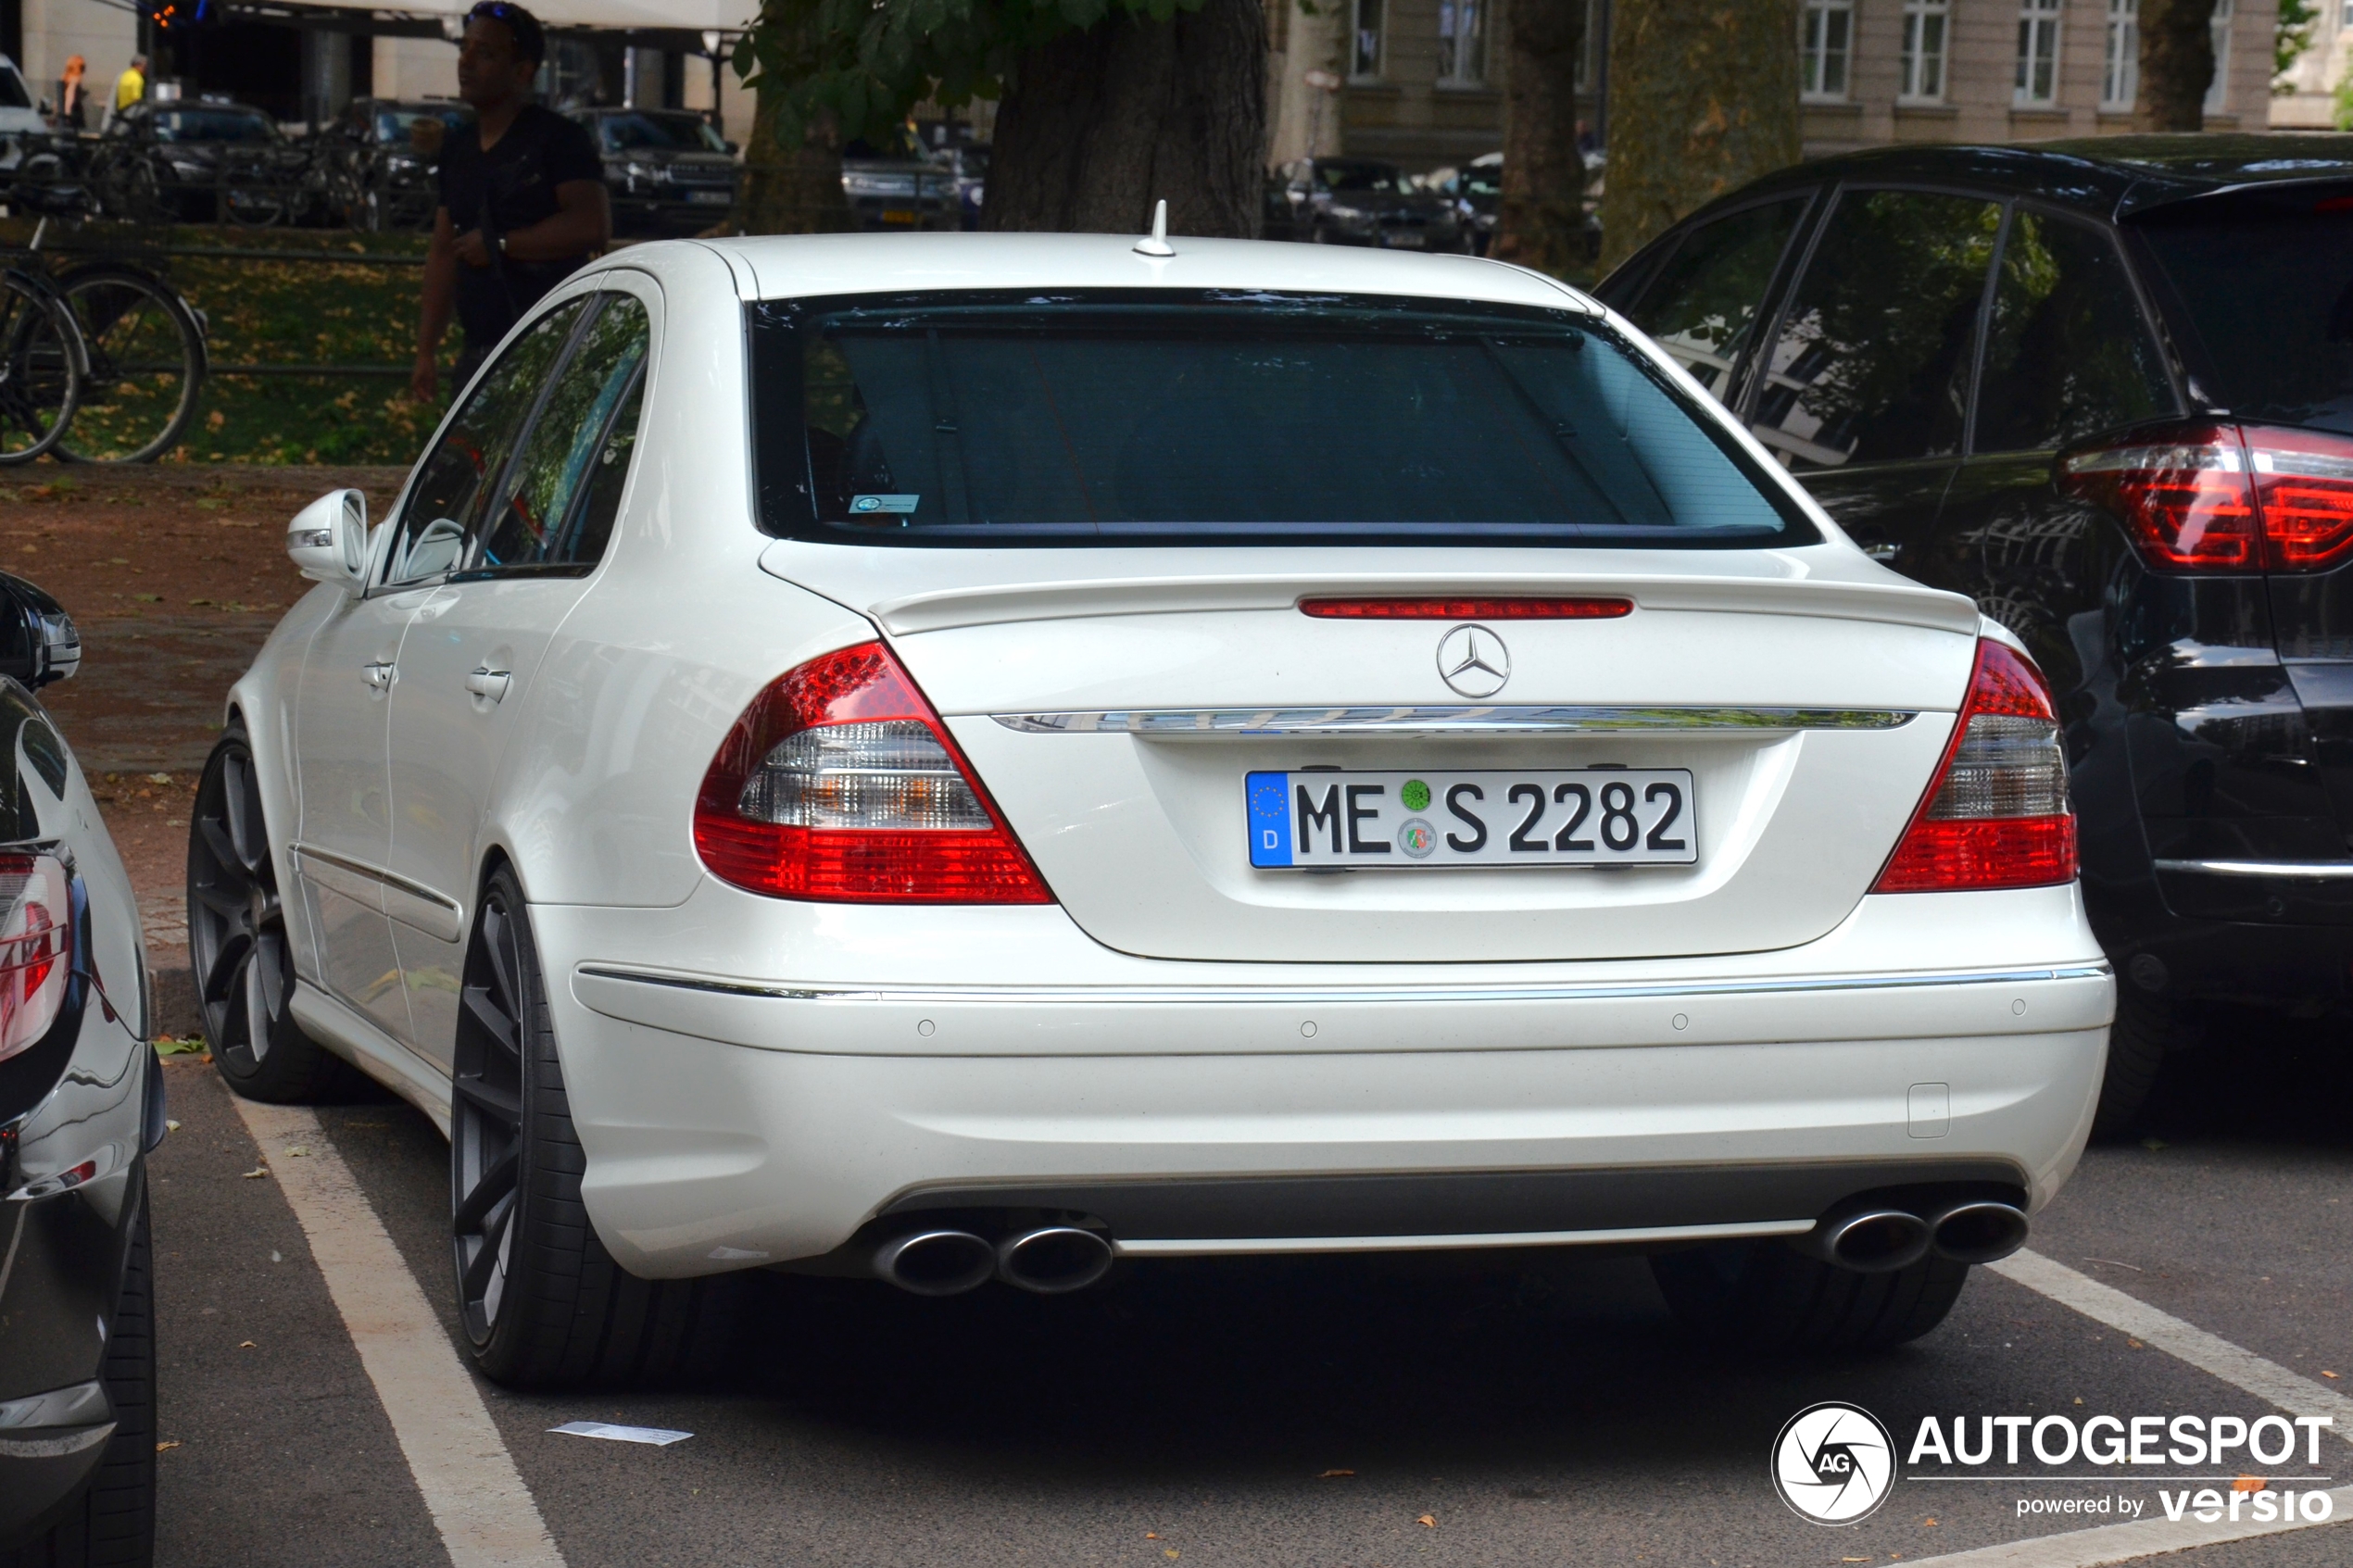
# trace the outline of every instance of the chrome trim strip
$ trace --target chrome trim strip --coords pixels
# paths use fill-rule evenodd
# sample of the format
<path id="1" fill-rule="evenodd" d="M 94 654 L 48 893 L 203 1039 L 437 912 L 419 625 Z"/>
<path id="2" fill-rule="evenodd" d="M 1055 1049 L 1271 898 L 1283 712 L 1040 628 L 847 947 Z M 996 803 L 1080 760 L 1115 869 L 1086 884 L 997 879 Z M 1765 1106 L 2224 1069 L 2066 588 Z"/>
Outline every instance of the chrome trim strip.
<path id="1" fill-rule="evenodd" d="M 1093 711 L 990 715 L 1000 724 L 1021 733 L 1050 734 L 1117 732 L 1169 738 L 1195 735 L 1289 736 L 1307 735 L 1558 734 L 1729 731 L 1887 730 L 1907 724 L 1917 714 L 1905 710 L 1773 708 L 1555 705 L 1423 705 L 1417 706 Z"/>
<path id="2" fill-rule="evenodd" d="M 1810 1218 L 1781 1221 L 1574 1231 L 1416 1236 L 1215 1239 L 1114 1239 L 1114 1249 L 1117 1255 L 1135 1257 L 1228 1256 L 1267 1253 L 1337 1253 L 1372 1251 L 1465 1249 L 1795 1236 L 1814 1230 L 1816 1222 Z"/>
<path id="3" fill-rule="evenodd" d="M 385 870 L 298 842 L 290 847 L 293 852 L 303 859 L 318 860 L 415 897 L 455 915 L 464 912 L 460 904 L 432 889 Z"/>
<path id="4" fill-rule="evenodd" d="M 2223 859 L 2157 859 L 2155 865 L 2158 871 L 2235 877 L 2269 877 L 2315 879 L 2353 879 L 2353 860 L 2316 862 Z"/>
<path id="5" fill-rule="evenodd" d="M 2102 962 L 2027 970 L 1707 982 L 1522 986 L 1416 986 L 1328 989 L 1129 987 L 1023 987 L 984 988 L 794 986 L 627 968 L 607 964 L 581 964 L 575 972 L 582 976 L 755 998 L 824 1002 L 1068 1005 L 1229 1004 L 1317 1005 L 1416 1002 L 1466 1003 L 1638 999 L 1920 988 L 1965 985 L 2013 985 L 2109 977 L 2110 966 Z"/>

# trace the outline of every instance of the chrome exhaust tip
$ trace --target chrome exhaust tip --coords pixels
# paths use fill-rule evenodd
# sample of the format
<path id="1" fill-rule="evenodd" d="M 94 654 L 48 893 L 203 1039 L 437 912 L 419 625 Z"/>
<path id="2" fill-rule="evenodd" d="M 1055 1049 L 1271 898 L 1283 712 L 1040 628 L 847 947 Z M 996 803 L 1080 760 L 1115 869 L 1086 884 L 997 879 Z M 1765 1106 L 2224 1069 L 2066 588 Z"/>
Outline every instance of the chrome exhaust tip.
<path id="1" fill-rule="evenodd" d="M 1802 1251 L 1857 1273 L 1893 1272 L 1910 1266 L 1927 1254 L 1931 1244 L 1930 1225 L 1919 1216 L 1899 1209 L 1872 1207 L 1829 1214 L 1810 1232 L 1793 1239 Z"/>
<path id="2" fill-rule="evenodd" d="M 1941 1211 L 1930 1223 L 1931 1245 L 1938 1256 L 1953 1261 L 1968 1264 L 1990 1263 L 2011 1255 L 2024 1246 L 2030 1227 L 2027 1216 L 2013 1204 L 1992 1200 L 1976 1200 L 1958 1204 Z"/>
<path id="3" fill-rule="evenodd" d="M 1073 1226 L 1060 1225 L 1037 1228 L 1004 1239 L 996 1249 L 996 1273 L 1007 1283 L 1038 1294 L 1057 1294 L 1081 1290 L 1101 1281 L 1113 1266 L 1114 1252 L 1108 1239 L 1098 1232 Z"/>
<path id="4" fill-rule="evenodd" d="M 983 1236 L 953 1228 L 913 1232 L 888 1239 L 875 1250 L 872 1267 L 880 1278 L 912 1293 L 930 1297 L 951 1296 L 974 1289 L 994 1277 L 998 1267 L 996 1251 Z"/>

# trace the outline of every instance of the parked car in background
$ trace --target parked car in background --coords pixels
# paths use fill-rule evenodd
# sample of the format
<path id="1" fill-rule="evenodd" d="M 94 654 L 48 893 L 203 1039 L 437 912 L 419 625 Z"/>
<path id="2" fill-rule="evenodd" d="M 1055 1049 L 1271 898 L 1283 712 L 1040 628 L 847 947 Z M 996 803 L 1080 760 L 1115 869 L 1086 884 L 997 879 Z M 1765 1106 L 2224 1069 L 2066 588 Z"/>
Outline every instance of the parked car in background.
<path id="1" fill-rule="evenodd" d="M 362 231 L 429 231 L 439 201 L 437 171 L 444 137 L 473 126 L 472 109 L 452 100 L 359 98 L 319 133 L 315 162 L 330 217 Z"/>
<path id="2" fill-rule="evenodd" d="M 0 577 L 0 1192 L 6 1199 L 0 1258 L 0 1561 L 78 1568 L 151 1562 L 155 1499 L 155 1374 L 146 1157 L 165 1134 L 162 1073 L 146 1037 L 148 990 L 139 915 L 130 882 L 71 750 L 33 694 L 77 669 L 82 648 L 72 622 L 53 599 L 26 581 Z"/>
<path id="3" fill-rule="evenodd" d="M 937 152 L 937 160 L 950 172 L 957 204 L 960 228 L 968 232 L 979 230 L 985 196 L 985 188 L 992 150 L 987 144 L 950 144 Z"/>
<path id="4" fill-rule="evenodd" d="M 31 89 L 11 56 L 0 53 L 0 144 L 22 136 L 44 136 L 51 129 L 42 111 L 42 103 Z M 10 160 L 6 144 L 0 144 L 0 169 L 7 166 Z"/>
<path id="5" fill-rule="evenodd" d="M 1420 187 L 1395 165 L 1367 158 L 1303 158 L 1285 167 L 1283 173 L 1297 237 L 1316 243 L 1435 251 L 1458 251 L 1466 247 L 1466 230 L 1452 201 L 1443 194 Z"/>
<path id="6" fill-rule="evenodd" d="M 309 152 L 285 137 L 265 110 L 209 96 L 201 100 L 141 101 L 113 117 L 93 157 L 89 182 L 107 215 L 145 221 L 228 221 L 258 227 L 297 220 L 304 205 Z"/>
<path id="7" fill-rule="evenodd" d="M 887 132 L 848 143 L 843 155 L 843 187 L 855 225 L 862 230 L 873 232 L 958 230 L 963 226 L 955 169 L 933 159 L 911 132 Z"/>
<path id="8" fill-rule="evenodd" d="M 1800 165 L 1730 194 L 1680 223 L 1617 270 L 1598 290 L 1725 402 L 1869 555 L 1926 583 L 1964 593 L 2022 639 L 2057 692 L 2083 829 L 2083 897 L 2122 983 L 2100 1113 L 2103 1129 L 2125 1127 L 2164 1059 L 2199 1042 L 2207 1003 L 2229 1002 L 2304 1014 L 2346 1009 L 2353 948 L 2353 152 L 2342 138 L 2221 135 L 1875 150 Z"/>
<path id="9" fill-rule="evenodd" d="M 1492 244 L 1501 190 L 1503 155 L 1499 152 L 1481 156 L 1464 167 L 1436 169 L 1425 181 L 1426 185 L 1453 202 L 1470 251 L 1484 257 Z"/>
<path id="10" fill-rule="evenodd" d="M 602 157 L 616 234 L 654 236 L 689 235 L 712 227 L 735 206 L 740 176 L 734 147 L 703 117 L 691 111 L 642 108 L 595 108 L 572 111 L 572 117 L 590 132 Z"/>
<path id="11" fill-rule="evenodd" d="M 588 265 L 532 310 L 444 420 L 390 515 L 371 533 L 359 491 L 331 493 L 291 521 L 289 554 L 314 583 L 233 690 L 191 842 L 193 967 L 233 974 L 207 1012 L 215 1060 L 237 1093 L 293 1099 L 355 1062 L 451 1128 L 451 1290 L 463 1343 L 487 1375 L 523 1386 L 606 1381 L 675 1366 L 723 1343 L 731 1271 L 792 1266 L 946 1296 L 997 1281 L 1046 1295 L 1088 1287 L 1121 1258 L 1618 1244 L 1644 1248 L 1674 1310 L 1707 1332 L 1792 1350 L 1884 1347 L 1928 1333 L 2073 1168 L 2096 1089 L 2112 985 L 2081 909 L 2057 717 L 2017 644 L 1969 604 L 1876 567 L 1653 345 L 1552 278 L 1466 259 L 1130 235 L 837 235 L 646 245 Z M 231 853 L 237 801 L 261 812 L 269 853 Z M 269 910 L 271 946 L 234 942 L 246 910 Z"/>

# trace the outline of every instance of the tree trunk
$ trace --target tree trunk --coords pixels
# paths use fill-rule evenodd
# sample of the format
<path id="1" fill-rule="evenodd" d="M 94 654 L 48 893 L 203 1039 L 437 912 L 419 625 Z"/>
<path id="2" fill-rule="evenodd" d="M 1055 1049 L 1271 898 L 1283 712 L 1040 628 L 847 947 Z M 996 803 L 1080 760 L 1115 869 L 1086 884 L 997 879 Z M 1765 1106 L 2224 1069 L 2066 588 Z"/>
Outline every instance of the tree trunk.
<path id="1" fill-rule="evenodd" d="M 1171 234 L 1253 238 L 1258 232 L 1265 178 L 1266 36 L 1260 0 L 1206 0 L 1202 8 L 1160 24 L 1114 16 L 1084 31 L 1065 33 L 1018 58 L 999 109 L 982 222 L 988 230 L 1139 233 L 1148 230 L 1156 199 L 1168 201 Z"/>
<path id="2" fill-rule="evenodd" d="M 1519 0 L 1505 11 L 1507 60 L 1504 108 L 1504 159 L 1493 256 L 1561 277 L 1588 260 L 1583 232 L 1584 164 L 1577 144 L 1576 68 L 1581 44 L 1585 6 L 1577 0 Z"/>
<path id="3" fill-rule="evenodd" d="M 2204 101 L 2216 68 L 2210 27 L 2215 0 L 2142 0 L 2139 15 L 2139 75 L 2135 129 L 2145 132 L 2197 132 L 2203 130 Z"/>
<path id="4" fill-rule="evenodd" d="M 734 220 L 739 231 L 749 235 L 849 232 L 853 226 L 842 184 L 841 157 L 833 128 L 829 122 L 812 123 L 799 145 L 787 148 L 777 133 L 779 94 L 763 87 L 757 91 L 755 117 L 746 154 L 741 191 Z"/>
<path id="5" fill-rule="evenodd" d="M 1610 111 L 1602 217 L 1604 272 L 1705 202 L 1800 158 L 1797 16 L 1791 0 L 1618 0 L 1613 15 L 1608 60 Z"/>

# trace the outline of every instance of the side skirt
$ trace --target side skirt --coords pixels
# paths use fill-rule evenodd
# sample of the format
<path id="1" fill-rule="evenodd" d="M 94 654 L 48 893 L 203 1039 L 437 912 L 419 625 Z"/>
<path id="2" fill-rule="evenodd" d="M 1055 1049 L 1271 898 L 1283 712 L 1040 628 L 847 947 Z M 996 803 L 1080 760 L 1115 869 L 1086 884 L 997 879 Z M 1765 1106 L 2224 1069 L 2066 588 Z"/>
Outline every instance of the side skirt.
<path id="1" fill-rule="evenodd" d="M 449 1135 L 451 1122 L 451 1090 L 448 1081 L 437 1069 L 345 1004 L 306 981 L 298 979 L 291 1010 L 295 1019 L 312 1038 L 347 1060 L 371 1078 L 411 1103 L 432 1119 L 445 1138 Z"/>

